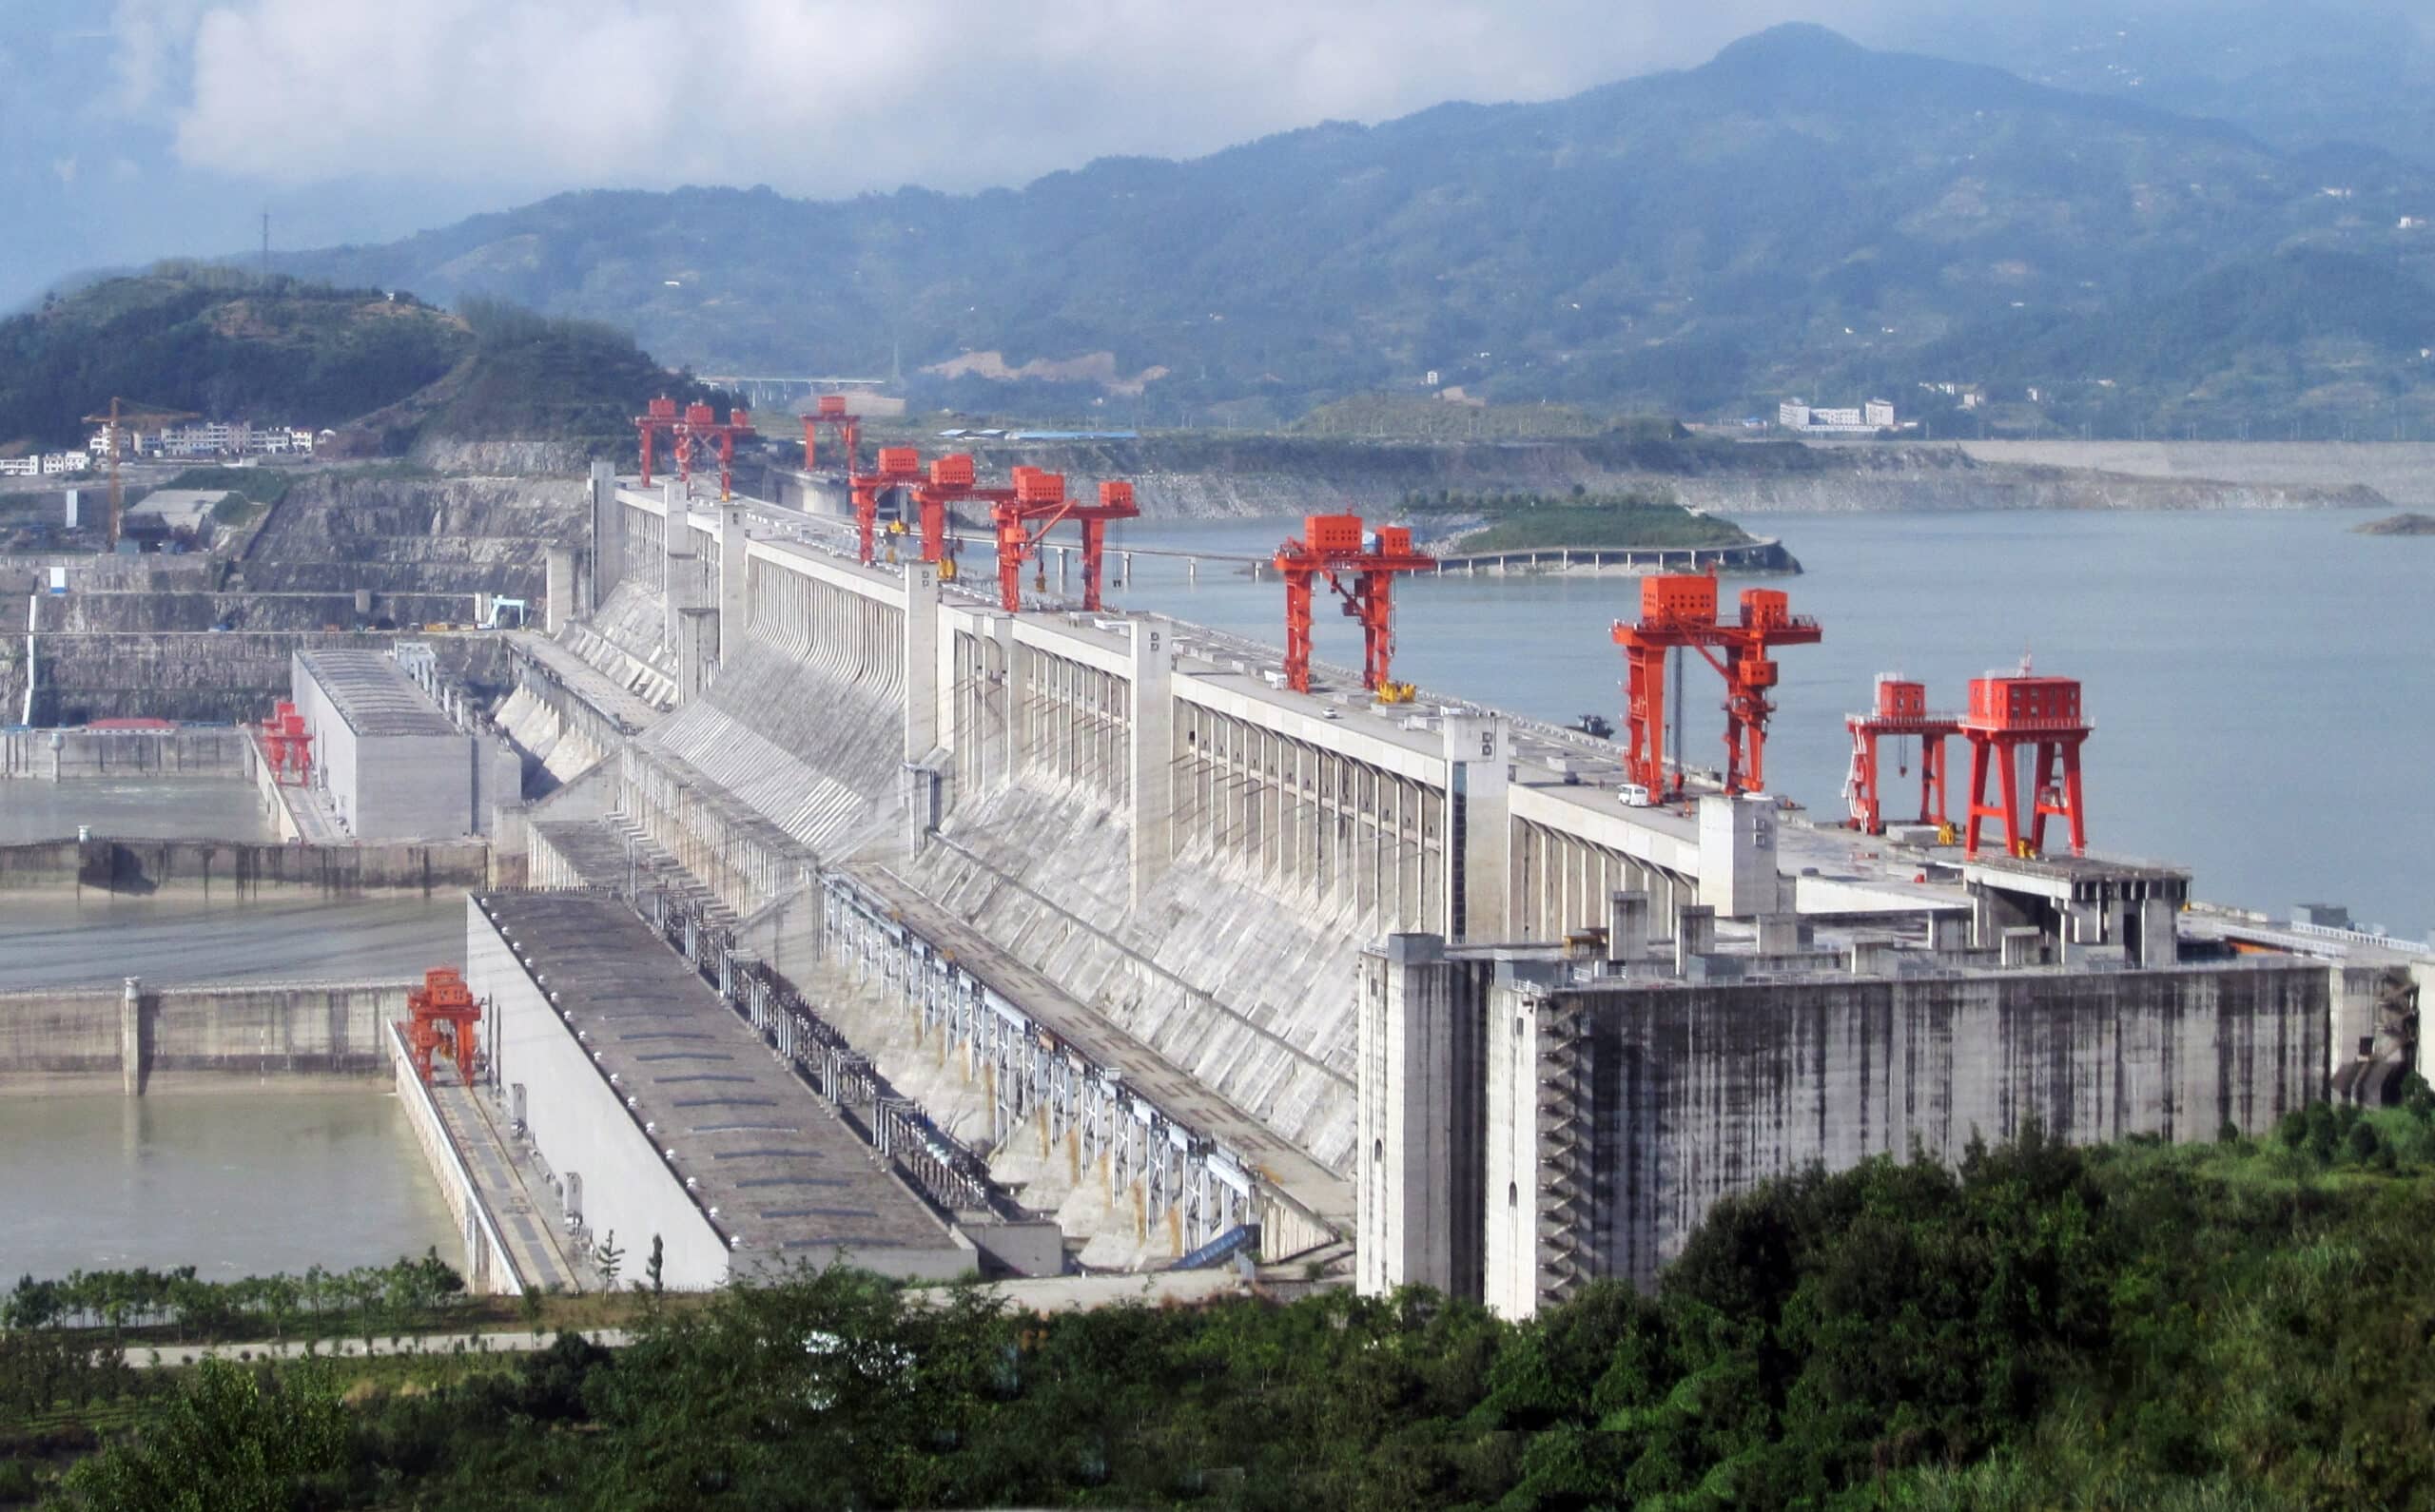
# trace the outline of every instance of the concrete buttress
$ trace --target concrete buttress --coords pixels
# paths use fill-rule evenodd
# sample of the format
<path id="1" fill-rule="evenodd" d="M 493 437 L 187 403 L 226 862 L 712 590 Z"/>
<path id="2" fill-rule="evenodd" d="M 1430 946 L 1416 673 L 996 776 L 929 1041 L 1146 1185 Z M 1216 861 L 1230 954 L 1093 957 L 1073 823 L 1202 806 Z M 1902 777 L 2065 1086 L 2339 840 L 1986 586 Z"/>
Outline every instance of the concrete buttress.
<path id="1" fill-rule="evenodd" d="M 731 504 L 722 507 L 718 535 L 718 604 L 722 647 L 742 639 L 749 622 L 748 591 L 748 552 L 750 541 L 745 507 Z"/>
<path id="2" fill-rule="evenodd" d="M 564 625 L 575 613 L 575 549 L 567 546 L 551 546 L 544 550 L 544 626 L 546 633 L 553 637 L 560 635 Z"/>
<path id="3" fill-rule="evenodd" d="M 593 580 L 592 603 L 604 603 L 621 576 L 624 560 L 624 506 L 619 496 L 614 464 L 604 460 L 593 462 L 590 480 L 592 569 Z"/>
<path id="4" fill-rule="evenodd" d="M 688 499 L 675 480 L 668 480 L 663 491 L 664 612 L 662 644 L 670 652 L 679 652 L 682 611 L 695 607 L 692 596 L 694 554 L 692 551 Z"/>
<path id="5" fill-rule="evenodd" d="M 1129 708 L 1132 902 L 1139 908 L 1172 855 L 1173 765 L 1173 626 L 1169 620 L 1153 616 L 1131 621 L 1130 705 Z"/>
<path id="6" fill-rule="evenodd" d="M 1442 724 L 1451 791 L 1462 804 L 1463 839 L 1460 847 L 1448 847 L 1450 936 L 1456 940 L 1493 940 L 1505 938 L 1508 917 L 1507 883 L 1510 837 L 1510 730 L 1503 717 L 1448 715 Z"/>
<path id="7" fill-rule="evenodd" d="M 912 562 L 905 565 L 904 677 L 905 721 L 903 760 L 908 763 L 924 761 L 940 743 L 939 704 L 939 630 L 937 565 Z"/>

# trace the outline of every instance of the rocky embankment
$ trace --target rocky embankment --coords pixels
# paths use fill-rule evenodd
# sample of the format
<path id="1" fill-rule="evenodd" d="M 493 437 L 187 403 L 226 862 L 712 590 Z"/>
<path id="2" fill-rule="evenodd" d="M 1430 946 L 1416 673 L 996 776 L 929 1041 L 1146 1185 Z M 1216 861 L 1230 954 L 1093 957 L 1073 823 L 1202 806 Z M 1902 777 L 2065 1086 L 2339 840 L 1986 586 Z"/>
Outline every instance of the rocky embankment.
<path id="1" fill-rule="evenodd" d="M 34 616 L 34 723 L 44 724 L 137 716 L 231 722 L 259 716 L 287 688 L 292 651 L 320 644 L 388 645 L 392 627 L 470 622 L 476 592 L 540 601 L 545 547 L 581 536 L 584 490 L 575 479 L 414 478 L 334 472 L 300 482 L 251 535 L 236 560 L 204 556 L 79 563 L 68 594 L 51 597 L 22 577 Z M 11 591 L 4 602 L 17 605 L 0 654 L 0 707 L 12 721 L 25 707 L 27 599 Z M 479 684 L 496 676 L 496 648 L 477 636 L 440 636 L 437 642 L 444 663 L 458 676 Z M 370 591 L 370 609 L 358 614 L 357 591 Z"/>
<path id="2" fill-rule="evenodd" d="M 1884 445 L 1819 447 L 1782 442 L 1698 445 L 1623 438 L 1466 443 L 1365 442 L 1303 437 L 1204 436 L 1099 443 L 983 443 L 974 455 L 992 473 L 1021 462 L 1055 471 L 1086 487 L 1119 476 L 1135 482 L 1147 514 L 1164 517 L 1276 516 L 1328 510 L 1384 515 L 1414 492 L 1656 493 L 1715 514 L 2067 509 L 2134 510 L 2388 508 L 2385 495 L 2367 486 L 2145 475 L 2039 463 L 1984 461 L 1954 447 Z"/>
<path id="3" fill-rule="evenodd" d="M 477 591 L 538 599 L 545 548 L 552 540 L 577 540 L 583 529 L 585 489 L 580 479 L 473 477 L 402 478 L 335 472 L 320 475 L 291 491 L 252 536 L 232 573 L 228 587 L 270 591 L 470 594 Z"/>

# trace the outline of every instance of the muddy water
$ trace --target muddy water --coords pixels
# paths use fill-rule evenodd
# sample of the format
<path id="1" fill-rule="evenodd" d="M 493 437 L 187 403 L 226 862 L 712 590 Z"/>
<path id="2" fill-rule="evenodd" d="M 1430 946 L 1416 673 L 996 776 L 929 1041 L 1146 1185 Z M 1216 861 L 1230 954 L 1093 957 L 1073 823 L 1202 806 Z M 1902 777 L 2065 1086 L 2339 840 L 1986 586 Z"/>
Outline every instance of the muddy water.
<path id="1" fill-rule="evenodd" d="M 194 1266 L 206 1279 L 383 1263 L 437 1246 L 443 1258 L 458 1258 L 453 1225 L 397 1101 L 384 1082 L 367 1082 L 361 1091 L 196 1093 L 128 1098 L 107 1095 L 0 1097 L 0 1285 L 23 1275 L 58 1276 L 76 1269 Z"/>

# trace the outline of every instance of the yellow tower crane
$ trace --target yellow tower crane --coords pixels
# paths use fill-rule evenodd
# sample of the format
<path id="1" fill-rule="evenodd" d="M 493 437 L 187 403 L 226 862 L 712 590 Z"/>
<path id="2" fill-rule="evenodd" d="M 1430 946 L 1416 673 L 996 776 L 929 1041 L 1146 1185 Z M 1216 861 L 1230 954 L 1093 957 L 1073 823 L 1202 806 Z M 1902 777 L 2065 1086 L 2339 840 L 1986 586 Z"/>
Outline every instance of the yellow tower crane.
<path id="1" fill-rule="evenodd" d="M 162 425 L 180 420 L 200 418 L 196 414 L 127 402 L 114 396 L 107 413 L 85 416 L 83 423 L 106 425 L 107 459 L 107 520 L 106 552 L 115 553 L 121 536 L 123 492 L 119 459 L 127 449 L 126 424 L 143 422 Z"/>

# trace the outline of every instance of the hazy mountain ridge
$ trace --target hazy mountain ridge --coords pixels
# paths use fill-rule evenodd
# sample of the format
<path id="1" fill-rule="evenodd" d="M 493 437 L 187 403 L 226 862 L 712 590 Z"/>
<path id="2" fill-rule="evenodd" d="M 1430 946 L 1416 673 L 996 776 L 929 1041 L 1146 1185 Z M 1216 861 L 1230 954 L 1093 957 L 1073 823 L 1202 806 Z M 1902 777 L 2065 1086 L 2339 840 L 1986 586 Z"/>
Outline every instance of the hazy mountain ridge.
<path id="1" fill-rule="evenodd" d="M 2085 386 L 2090 415 L 2165 421 L 2199 403 L 2319 405 L 2366 383 L 2389 399 L 2420 393 L 2416 351 L 2435 335 L 2417 300 L 2398 300 L 2387 330 L 2363 347 L 2355 320 L 2319 329 L 2311 279 L 2419 289 L 2435 242 L 2398 227 L 2402 216 L 2435 215 L 2435 175 L 2371 150 L 2279 152 L 2232 126 L 2037 85 L 1979 66 L 1865 49 L 1814 27 L 1785 27 L 1739 43 L 1701 68 L 1626 81 L 1548 105 L 1446 105 L 1373 127 L 1328 123 L 1182 163 L 1111 158 L 1015 189 L 954 197 L 919 190 L 816 204 L 756 189 L 574 194 L 380 246 L 309 254 L 289 265 L 339 281 L 399 284 L 440 300 L 474 291 L 631 326 L 651 349 L 710 371 L 906 374 L 966 351 L 999 351 L 1010 366 L 1108 350 L 1120 371 L 1169 368 L 1139 401 L 1077 385 L 1031 387 L 1033 402 L 1153 421 L 1219 410 L 1260 419 L 1347 392 L 1418 385 L 1428 372 L 1486 397 L 1707 412 L 1797 392 L 1821 400 L 1882 390 L 1913 409 L 1920 380 Z M 2185 307 L 2222 279 L 2284 304 L 2246 327 L 2259 346 L 2172 340 L 2209 367 L 2115 373 L 2111 335 Z M 928 383 L 927 398 L 977 406 L 1005 401 L 1005 386 L 966 377 Z M 2231 370 L 2279 375 L 2267 384 L 2224 382 Z"/>

